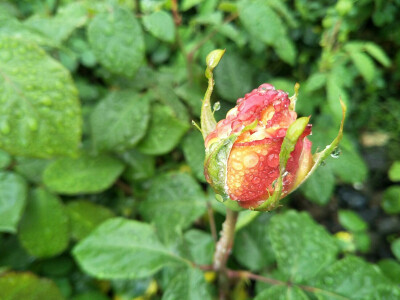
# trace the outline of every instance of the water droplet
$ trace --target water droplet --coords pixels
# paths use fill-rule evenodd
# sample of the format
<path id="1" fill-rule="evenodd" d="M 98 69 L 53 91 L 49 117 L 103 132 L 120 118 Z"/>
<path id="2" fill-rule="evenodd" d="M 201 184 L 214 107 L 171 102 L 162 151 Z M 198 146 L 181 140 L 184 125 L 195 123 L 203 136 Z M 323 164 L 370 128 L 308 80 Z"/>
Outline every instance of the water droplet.
<path id="1" fill-rule="evenodd" d="M 282 175 L 283 178 L 287 176 L 288 174 L 289 176 L 289 172 L 287 171 L 285 171 Z"/>
<path id="2" fill-rule="evenodd" d="M 251 168 L 257 165 L 259 161 L 259 159 L 258 155 L 254 152 L 249 152 L 244 158 L 243 162 L 246 168 Z"/>
<path id="3" fill-rule="evenodd" d="M 3 121 L 0 127 L 0 131 L 4 134 L 9 134 L 11 129 L 9 123 L 7 121 Z"/>
<path id="4" fill-rule="evenodd" d="M 233 169 L 238 170 L 242 170 L 243 168 L 243 164 L 240 162 L 236 161 L 232 161 L 231 165 Z"/>
<path id="5" fill-rule="evenodd" d="M 272 167 L 270 168 L 274 168 L 278 167 L 279 163 L 279 156 L 275 153 L 271 153 L 273 154 L 269 154 L 267 158 L 267 162 L 268 166 Z"/>
<path id="6" fill-rule="evenodd" d="M 339 158 L 339 157 L 341 153 L 341 149 L 338 147 L 336 147 L 332 152 L 331 154 L 330 154 L 332 158 Z"/>
<path id="7" fill-rule="evenodd" d="M 213 106 L 213 108 L 214 112 L 220 110 L 221 106 L 220 102 L 216 102 Z"/>
<path id="8" fill-rule="evenodd" d="M 320 166 L 322 167 L 326 165 L 326 162 L 325 161 L 321 161 L 319 165 Z"/>
<path id="9" fill-rule="evenodd" d="M 273 178 L 277 178 L 279 176 L 279 172 L 278 169 L 273 169 L 272 171 L 268 173 L 268 177 Z"/>
<path id="10" fill-rule="evenodd" d="M 277 180 L 274 180 L 272 183 L 272 187 L 274 190 L 276 185 L 277 181 Z"/>

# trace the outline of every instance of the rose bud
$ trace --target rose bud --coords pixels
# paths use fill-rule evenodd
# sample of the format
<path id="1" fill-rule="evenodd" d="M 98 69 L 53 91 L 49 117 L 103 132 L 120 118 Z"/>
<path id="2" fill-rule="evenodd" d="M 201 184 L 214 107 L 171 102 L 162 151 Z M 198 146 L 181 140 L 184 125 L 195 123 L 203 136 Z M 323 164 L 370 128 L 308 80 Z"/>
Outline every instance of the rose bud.
<path id="1" fill-rule="evenodd" d="M 311 143 L 307 136 L 311 134 L 311 125 L 308 117 L 297 118 L 297 114 L 294 110 L 297 97 L 298 85 L 294 96 L 289 98 L 287 93 L 281 90 L 277 90 L 270 84 L 263 84 L 256 89 L 237 100 L 237 105 L 227 113 L 226 118 L 220 121 L 216 125 L 210 107 L 210 97 L 213 84 L 212 72 L 208 70 L 209 88 L 203 101 L 202 116 L 202 132 L 205 139 L 206 156 L 205 161 L 205 177 L 216 193 L 218 199 L 232 209 L 251 209 L 265 211 L 272 210 L 279 204 L 279 200 L 295 190 L 337 146 L 342 136 L 344 118 L 343 118 L 338 136 L 325 150 L 314 155 L 311 154 Z M 346 106 L 341 102 L 344 116 Z"/>

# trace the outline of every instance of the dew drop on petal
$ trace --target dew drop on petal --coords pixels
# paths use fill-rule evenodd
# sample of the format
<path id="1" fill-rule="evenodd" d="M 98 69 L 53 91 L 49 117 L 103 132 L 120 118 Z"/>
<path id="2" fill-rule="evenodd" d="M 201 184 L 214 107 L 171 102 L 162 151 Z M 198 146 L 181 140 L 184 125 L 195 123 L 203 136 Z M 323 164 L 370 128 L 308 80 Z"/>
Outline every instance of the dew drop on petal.
<path id="1" fill-rule="evenodd" d="M 277 154 L 273 153 L 271 154 L 269 154 L 267 158 L 267 162 L 268 166 L 272 167 L 273 168 L 278 167 L 279 163 L 279 156 Z"/>
<path id="2" fill-rule="evenodd" d="M 233 169 L 238 170 L 238 171 L 243 169 L 243 165 L 242 163 L 237 161 L 233 161 L 231 164 L 231 165 Z"/>
<path id="3" fill-rule="evenodd" d="M 246 168 L 251 168 L 257 165 L 259 161 L 259 158 L 257 154 L 253 152 L 249 152 L 251 153 L 246 154 L 243 161 Z"/>

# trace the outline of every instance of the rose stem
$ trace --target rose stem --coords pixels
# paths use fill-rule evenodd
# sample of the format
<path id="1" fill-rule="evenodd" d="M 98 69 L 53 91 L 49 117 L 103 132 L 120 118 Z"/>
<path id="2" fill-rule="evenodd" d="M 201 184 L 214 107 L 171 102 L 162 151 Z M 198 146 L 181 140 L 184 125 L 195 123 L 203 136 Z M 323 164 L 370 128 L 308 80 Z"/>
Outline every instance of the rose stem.
<path id="1" fill-rule="evenodd" d="M 220 300 L 226 299 L 226 295 L 229 289 L 229 277 L 228 279 L 226 264 L 233 245 L 236 224 L 238 216 L 238 212 L 233 211 L 227 208 L 225 221 L 222 227 L 221 236 L 216 246 L 213 265 L 214 265 L 214 269 L 218 274 L 219 290 L 219 294 Z"/>

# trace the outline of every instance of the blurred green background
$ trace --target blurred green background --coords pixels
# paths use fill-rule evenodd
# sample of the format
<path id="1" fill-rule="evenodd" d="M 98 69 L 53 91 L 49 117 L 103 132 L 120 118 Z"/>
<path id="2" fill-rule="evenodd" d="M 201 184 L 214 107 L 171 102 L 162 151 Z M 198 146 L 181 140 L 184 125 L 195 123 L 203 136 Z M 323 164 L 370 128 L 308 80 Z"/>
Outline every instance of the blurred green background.
<path id="1" fill-rule="evenodd" d="M 394 284 L 400 284 L 400 47 L 400 0 L 271 0 L 259 1 L 182 0 L 104 0 L 100 1 L 38 0 L 0 0 L 0 275 L 0 299 L 116 299 L 186 299 L 181 293 L 186 288 L 209 289 L 209 295 L 193 294 L 190 299 L 208 299 L 215 296 L 215 274 L 190 273 L 191 283 L 183 287 L 175 284 L 182 281 L 171 269 L 155 274 L 158 269 L 124 273 L 122 267 L 110 275 L 101 252 L 92 251 L 93 257 L 83 256 L 85 245 L 79 243 L 101 223 L 116 216 L 137 220 L 147 226 L 154 225 L 159 239 L 173 253 L 192 258 L 197 264 L 210 264 L 214 247 L 209 220 L 213 214 L 219 231 L 225 210 L 217 203 L 205 183 L 203 172 L 204 148 L 201 134 L 191 125 L 191 120 L 198 122 L 202 97 L 208 84 L 204 75 L 206 54 L 218 48 L 227 50 L 215 73 L 216 85 L 212 101 L 221 103 L 215 114 L 219 120 L 246 93 L 266 82 L 293 95 L 296 81 L 301 87 L 296 109 L 301 117 L 311 115 L 313 150 L 322 149 L 336 136 L 341 118 L 340 97 L 346 102 L 348 109 L 343 140 L 338 151 L 297 191 L 286 198 L 280 213 L 288 208 L 309 213 L 314 221 L 324 226 L 343 255 L 353 254 L 378 265 L 381 275 Z M 243 213 L 230 267 L 250 270 L 284 280 L 284 272 L 276 267 L 276 260 L 266 228 L 271 214 L 260 215 Z M 250 299 L 267 287 L 238 281 L 233 290 L 234 299 Z M 121 234 L 116 228 L 109 240 L 99 235 L 99 247 L 128 242 L 131 234 L 115 242 L 112 237 Z M 312 221 L 298 216 L 299 227 Z M 386 299 L 399 299 L 391 289 Z M 269 293 L 272 298 L 282 292 L 278 288 Z M 340 294 L 354 299 L 352 290 Z M 292 297 L 300 297 L 296 289 Z M 116 259 L 124 255 L 114 253 Z"/>

